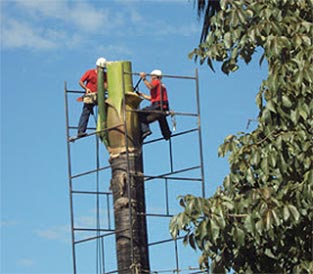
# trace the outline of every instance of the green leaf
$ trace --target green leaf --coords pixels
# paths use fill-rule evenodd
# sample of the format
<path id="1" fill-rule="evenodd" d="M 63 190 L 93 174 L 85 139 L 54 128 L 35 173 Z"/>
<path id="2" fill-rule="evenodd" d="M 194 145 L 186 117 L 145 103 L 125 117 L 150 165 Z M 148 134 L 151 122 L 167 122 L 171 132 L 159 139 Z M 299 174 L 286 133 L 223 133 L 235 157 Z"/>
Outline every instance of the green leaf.
<path id="1" fill-rule="evenodd" d="M 230 64 L 229 68 L 231 72 L 234 72 L 238 70 L 239 68 L 240 67 L 236 64 Z"/>
<path id="2" fill-rule="evenodd" d="M 220 3 L 220 5 L 221 9 L 225 11 L 227 8 L 228 0 L 221 0 Z"/>
<path id="3" fill-rule="evenodd" d="M 249 183 L 254 184 L 255 179 L 254 181 L 254 175 L 251 169 L 250 168 L 247 170 L 247 174 L 246 178 Z"/>
<path id="4" fill-rule="evenodd" d="M 264 254 L 269 257 L 273 259 L 276 259 L 276 256 L 272 253 L 271 249 L 267 248 L 266 247 Z"/>
<path id="5" fill-rule="evenodd" d="M 296 124 L 298 123 L 299 117 L 299 112 L 297 108 L 296 110 L 292 110 L 291 113 L 290 117 L 293 123 Z"/>
<path id="6" fill-rule="evenodd" d="M 196 246 L 194 236 L 195 235 L 191 234 L 189 236 L 189 245 L 195 250 L 196 250 Z"/>
<path id="7" fill-rule="evenodd" d="M 299 70 L 297 74 L 296 72 L 295 78 L 295 82 L 294 82 L 298 87 L 302 85 L 304 76 L 304 73 L 302 69 L 301 71 Z"/>
<path id="8" fill-rule="evenodd" d="M 300 217 L 300 215 L 296 207 L 292 205 L 288 205 L 288 208 L 291 214 L 291 215 L 296 222 L 298 222 Z"/>
<path id="9" fill-rule="evenodd" d="M 210 67 L 213 72 L 215 72 L 212 62 L 211 58 L 207 57 L 207 63 L 209 67 Z"/>
<path id="10" fill-rule="evenodd" d="M 210 228 L 211 238 L 213 243 L 216 243 L 216 241 L 219 235 L 220 230 L 219 227 L 213 219 L 211 219 L 210 222 Z"/>
<path id="11" fill-rule="evenodd" d="M 229 61 L 225 61 L 222 66 L 222 68 L 221 68 L 224 73 L 228 75 L 230 71 L 229 65 Z"/>
<path id="12" fill-rule="evenodd" d="M 270 109 L 265 108 L 262 113 L 262 117 L 264 120 L 264 122 L 269 123 L 271 123 L 271 114 L 269 110 Z"/>
<path id="13" fill-rule="evenodd" d="M 304 41 L 305 46 L 311 46 L 312 45 L 312 41 L 308 36 L 304 35 L 302 37 L 303 43 Z"/>
<path id="14" fill-rule="evenodd" d="M 271 210 L 268 210 L 265 217 L 265 221 L 266 229 L 269 230 L 271 228 L 272 224 L 272 217 Z"/>
<path id="15" fill-rule="evenodd" d="M 223 206 L 224 206 L 229 210 L 233 210 L 234 209 L 234 205 L 232 201 L 230 201 L 224 200 L 223 202 Z"/>
<path id="16" fill-rule="evenodd" d="M 257 96 L 256 97 L 256 103 L 260 110 L 262 108 L 263 104 L 262 92 L 258 92 Z"/>
<path id="17" fill-rule="evenodd" d="M 180 206 L 184 208 L 185 208 L 185 201 L 183 197 L 181 197 L 179 201 Z"/>
<path id="18" fill-rule="evenodd" d="M 277 161 L 276 156 L 274 153 L 270 153 L 269 156 L 269 162 L 271 166 L 271 167 L 275 168 L 276 166 Z"/>
<path id="19" fill-rule="evenodd" d="M 286 204 L 283 209 L 283 218 L 286 222 L 288 220 L 290 216 L 290 212 L 288 207 Z"/>
<path id="20" fill-rule="evenodd" d="M 208 222 L 207 220 L 203 220 L 199 225 L 197 230 L 197 234 L 201 240 L 205 238 L 207 235 L 208 229 L 207 225 L 208 227 Z"/>
<path id="21" fill-rule="evenodd" d="M 253 165 L 258 166 L 260 162 L 261 157 L 259 151 L 257 150 L 253 150 L 252 155 L 252 159 L 251 161 Z"/>
<path id="22" fill-rule="evenodd" d="M 263 53 L 259 61 L 259 65 L 261 66 L 264 60 L 265 56 L 265 54 Z"/>
<path id="23" fill-rule="evenodd" d="M 266 105 L 266 106 L 271 112 L 276 113 L 276 109 L 274 105 L 273 101 L 268 101 Z"/>
<path id="24" fill-rule="evenodd" d="M 229 49 L 232 47 L 232 41 L 231 34 L 232 33 L 228 32 L 224 35 L 224 39 L 225 47 Z"/>
<path id="25" fill-rule="evenodd" d="M 188 54 L 188 58 L 190 59 L 194 59 L 193 58 L 195 54 L 195 50 L 191 52 Z"/>
<path id="26" fill-rule="evenodd" d="M 256 224 L 256 230 L 260 236 L 261 235 L 263 234 L 264 223 L 262 219 L 260 219 Z"/>
<path id="27" fill-rule="evenodd" d="M 216 256 L 218 257 L 216 259 L 212 261 L 212 273 L 218 274 L 222 274 L 226 273 L 226 270 L 223 264 L 220 256 Z"/>
<path id="28" fill-rule="evenodd" d="M 234 238 L 236 241 L 238 245 L 239 246 L 243 246 L 245 241 L 245 235 L 243 230 L 238 227 L 235 227 L 234 234 Z"/>
<path id="29" fill-rule="evenodd" d="M 276 226 L 280 225 L 281 222 L 280 221 L 279 217 L 278 217 L 276 212 L 273 208 L 272 213 L 273 219 Z"/>
<path id="30" fill-rule="evenodd" d="M 255 228 L 255 224 L 253 219 L 251 215 L 249 215 L 245 218 L 244 225 L 244 226 L 247 231 L 247 232 L 252 233 L 254 232 Z"/>
<path id="31" fill-rule="evenodd" d="M 188 234 L 184 236 L 183 241 L 183 245 L 186 246 L 187 246 L 187 245 L 189 241 L 189 235 Z"/>
<path id="32" fill-rule="evenodd" d="M 216 216 L 215 218 L 216 222 L 221 230 L 225 228 L 226 224 L 225 219 L 224 221 L 224 217 L 220 216 Z"/>
<path id="33" fill-rule="evenodd" d="M 301 104 L 303 105 L 300 105 L 299 109 L 299 113 L 302 118 L 306 120 L 308 118 L 309 114 L 309 110 L 307 105 L 305 104 Z"/>
<path id="34" fill-rule="evenodd" d="M 170 224 L 170 232 L 173 239 L 176 239 L 179 233 L 179 229 L 178 231 L 176 220 L 177 222 L 177 216 L 175 216 L 171 219 Z"/>
<path id="35" fill-rule="evenodd" d="M 268 158 L 266 157 L 264 157 L 261 162 L 261 167 L 263 172 L 267 175 L 269 174 L 269 169 Z"/>
<path id="36" fill-rule="evenodd" d="M 283 95 L 282 98 L 282 102 L 284 107 L 290 108 L 292 106 L 292 102 L 287 95 Z"/>

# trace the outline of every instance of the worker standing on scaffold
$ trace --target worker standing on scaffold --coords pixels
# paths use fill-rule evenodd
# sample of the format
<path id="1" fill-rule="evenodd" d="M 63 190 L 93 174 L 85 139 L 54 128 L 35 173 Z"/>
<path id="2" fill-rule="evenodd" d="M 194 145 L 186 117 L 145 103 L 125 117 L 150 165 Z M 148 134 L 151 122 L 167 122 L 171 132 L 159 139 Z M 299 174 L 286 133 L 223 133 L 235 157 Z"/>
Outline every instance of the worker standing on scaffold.
<path id="1" fill-rule="evenodd" d="M 86 71 L 79 81 L 79 85 L 86 91 L 85 95 L 83 97 L 83 101 L 84 103 L 81 115 L 79 120 L 78 127 L 78 132 L 77 137 L 79 138 L 83 137 L 87 135 L 86 131 L 90 115 L 93 114 L 94 107 L 97 103 L 97 81 L 98 77 L 97 75 L 98 67 L 105 69 L 106 65 L 106 58 L 101 57 L 96 60 L 96 68 L 92 69 Z M 104 72 L 104 85 L 105 91 L 107 88 L 107 81 L 106 72 Z"/>
<path id="2" fill-rule="evenodd" d="M 161 81 L 162 77 L 162 70 L 155 69 L 150 73 L 151 81 L 149 82 L 146 78 L 146 73 L 141 71 L 140 76 L 146 86 L 150 91 L 150 95 L 147 95 L 141 92 L 138 92 L 139 95 L 145 99 L 150 101 L 151 105 L 142 109 L 138 113 L 141 124 L 142 136 L 142 140 L 148 136 L 152 133 L 150 129 L 149 124 L 158 120 L 161 132 L 165 140 L 169 140 L 171 136 L 171 132 L 168 125 L 165 112 L 169 110 L 169 105 L 166 87 Z"/>

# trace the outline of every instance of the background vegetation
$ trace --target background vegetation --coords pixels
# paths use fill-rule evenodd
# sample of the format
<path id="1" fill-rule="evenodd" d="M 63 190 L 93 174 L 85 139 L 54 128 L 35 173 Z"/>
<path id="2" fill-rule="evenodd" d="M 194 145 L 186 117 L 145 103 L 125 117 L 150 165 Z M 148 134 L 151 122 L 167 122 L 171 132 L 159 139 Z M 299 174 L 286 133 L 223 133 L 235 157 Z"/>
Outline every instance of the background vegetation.
<path id="1" fill-rule="evenodd" d="M 221 273 L 231 269 L 238 273 L 313 273 L 312 229 L 313 225 L 313 93 L 312 89 L 313 73 L 312 59 L 313 53 L 312 41 L 313 33 L 313 0 L 231 0 L 211 1 L 197 0 L 199 15 L 204 14 L 204 22 L 200 45 L 190 54 L 191 58 L 196 57 L 202 65 L 206 62 L 214 71 L 214 61 L 221 62 L 221 70 L 227 74 L 234 72 L 239 68 L 239 59 L 249 64 L 257 49 L 263 52 L 260 62 L 266 61 L 268 65 L 268 77 L 262 83 L 256 97 L 256 104 L 259 109 L 257 128 L 251 132 L 232 134 L 226 137 L 224 143 L 219 147 L 218 154 L 223 157 L 228 156 L 230 170 L 222 185 L 211 198 L 203 199 L 189 195 L 181 197 L 180 204 L 184 210 L 171 220 L 170 230 L 174 238 L 180 234 L 184 235 L 184 242 L 193 248 L 203 251 L 198 264 L 214 273 Z"/>

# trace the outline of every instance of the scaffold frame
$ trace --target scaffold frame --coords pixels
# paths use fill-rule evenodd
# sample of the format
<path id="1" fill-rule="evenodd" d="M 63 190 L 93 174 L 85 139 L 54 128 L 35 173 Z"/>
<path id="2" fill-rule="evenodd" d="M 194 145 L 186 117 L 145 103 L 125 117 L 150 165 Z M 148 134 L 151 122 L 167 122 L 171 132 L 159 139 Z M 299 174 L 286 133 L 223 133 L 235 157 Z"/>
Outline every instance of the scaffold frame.
<path id="1" fill-rule="evenodd" d="M 100 141 L 95 127 L 87 127 L 88 133 L 85 138 L 90 138 L 94 135 L 96 166 L 92 169 L 74 173 L 72 163 L 72 149 L 73 142 L 70 141 L 71 133 L 78 128 L 70 122 L 69 113 L 69 94 L 84 94 L 84 91 L 74 90 L 68 90 L 66 81 L 64 85 L 65 107 L 66 135 L 68 166 L 68 176 L 69 198 L 71 233 L 72 249 L 73 271 L 74 274 L 80 273 L 78 268 L 77 247 L 81 244 L 96 241 L 96 261 L 95 272 L 103 274 L 118 273 L 117 267 L 114 269 L 107 270 L 105 255 L 111 251 L 106 250 L 107 246 L 104 243 L 105 238 L 114 236 L 117 232 L 112 224 L 114 220 L 112 216 L 113 207 L 112 202 L 112 192 L 109 190 L 105 191 L 101 190 L 100 183 L 100 173 L 110 169 L 111 165 L 100 166 L 99 153 Z M 194 95 L 196 98 L 196 113 L 169 111 L 168 115 L 172 115 L 195 118 L 197 126 L 180 132 L 174 133 L 168 141 L 169 172 L 159 174 L 143 174 L 145 186 L 149 181 L 160 180 L 164 181 L 164 188 L 165 204 L 164 213 L 155 213 L 146 211 L 145 218 L 164 218 L 170 220 L 174 215 L 170 210 L 169 185 L 170 181 L 192 182 L 199 183 L 201 196 L 205 198 L 205 189 L 204 172 L 202 146 L 202 138 L 200 112 L 200 103 L 199 88 L 198 71 L 196 68 L 194 76 L 163 75 L 162 78 L 170 78 L 176 80 L 187 80 L 195 82 Z M 189 134 L 192 133 L 197 133 L 199 164 L 176 170 L 174 166 L 173 144 L 176 137 Z M 96 227 L 80 227 L 76 225 L 76 213 L 74 200 L 78 195 L 95 197 L 96 201 Z M 150 236 L 148 231 L 148 245 L 149 249 L 154 246 L 161 245 L 167 243 L 173 243 L 175 262 L 175 266 L 170 269 L 154 269 L 149 272 L 152 273 L 205 273 L 196 267 L 192 267 L 186 268 L 182 267 L 179 260 L 178 243 L 183 238 L 180 237 L 175 240 L 170 238 L 151 241 L 149 240 Z M 76 180 L 90 175 L 94 175 L 96 179 L 96 189 L 92 190 L 77 189 L 74 185 Z M 163 138 L 155 138 L 143 143 L 143 147 L 163 141 Z M 184 176 L 182 174 L 199 169 L 200 175 L 196 177 Z M 107 212 L 101 216 L 101 201 L 105 200 L 106 208 Z M 81 238 L 76 235 L 83 232 L 93 233 L 95 235 Z M 127 130 L 125 130 L 125 138 L 127 159 L 129 159 L 128 151 Z M 126 113 L 125 98 L 125 90 L 123 90 L 124 98 L 123 102 L 124 113 Z M 137 76 L 140 74 L 123 71 L 123 73 Z M 130 169 L 128 165 L 127 170 L 128 176 L 130 176 Z M 132 221 L 131 210 L 130 211 L 130 225 Z M 105 132 L 113 128 L 106 128 Z M 106 223 L 105 227 L 100 223 Z M 105 221 L 100 219 L 105 217 Z M 153 257 L 149 259 L 153 262 Z M 132 273 L 136 274 L 135 269 Z M 80 139 L 74 142 L 80 142 Z M 124 116 L 124 124 L 126 120 Z M 140 112 L 140 109 L 135 111 Z"/>

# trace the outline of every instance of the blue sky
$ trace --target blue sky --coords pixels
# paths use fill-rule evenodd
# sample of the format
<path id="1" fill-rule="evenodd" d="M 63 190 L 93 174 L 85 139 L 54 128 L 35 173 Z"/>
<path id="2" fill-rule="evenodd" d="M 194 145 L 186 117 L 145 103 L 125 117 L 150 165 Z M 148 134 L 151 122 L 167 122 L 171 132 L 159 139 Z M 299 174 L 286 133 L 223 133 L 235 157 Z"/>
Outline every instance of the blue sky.
<path id="1" fill-rule="evenodd" d="M 192 1 L 184 0 L 151 0 L 146 1 L 126 0 L 80 1 L 54 0 L 45 1 L 33 0 L 10 1 L 2 0 L 1 5 L 1 227 L 1 273 L 72 273 L 70 224 L 64 102 L 64 80 L 70 90 L 80 90 L 78 81 L 86 70 L 95 66 L 96 59 L 101 56 L 111 60 L 128 60 L 132 62 L 133 72 L 150 71 L 157 68 L 170 75 L 194 76 L 196 67 L 199 71 L 200 102 L 206 193 L 207 197 L 212 195 L 228 172 L 227 159 L 217 158 L 217 149 L 227 135 L 253 129 L 253 125 L 246 129 L 248 119 L 255 119 L 257 114 L 255 96 L 262 81 L 266 75 L 266 66 L 260 68 L 256 60 L 248 66 L 242 63 L 239 71 L 228 77 L 219 71 L 219 64 L 215 64 L 217 73 L 213 73 L 207 66 L 200 66 L 188 57 L 188 53 L 197 47 L 202 27 Z M 168 89 L 171 107 L 178 111 L 187 111 L 193 104 L 188 97 L 194 91 L 192 85 L 164 78 Z M 145 169 L 151 173 L 156 172 L 163 160 L 156 152 L 158 148 L 146 148 L 145 153 Z M 186 140 L 177 145 L 177 151 L 184 151 L 185 155 L 179 156 L 178 162 L 185 160 L 194 161 L 193 142 Z M 196 266 L 198 253 L 188 251 L 186 266 Z M 72 123 L 77 123 L 81 105 L 73 102 Z M 85 155 L 78 149 L 76 159 L 77 165 L 85 167 L 86 163 Z M 160 267 L 171 254 L 165 254 L 150 259 Z M 153 207 L 162 207 L 158 202 L 158 190 L 153 187 L 149 191 L 155 194 Z M 184 122 L 177 118 L 177 131 L 184 127 Z M 172 194 L 171 204 L 177 205 L 176 194 Z M 158 127 L 153 124 L 152 129 L 156 137 L 159 132 Z M 180 185 L 182 195 L 190 190 Z M 142 84 L 139 89 L 148 92 Z"/>

